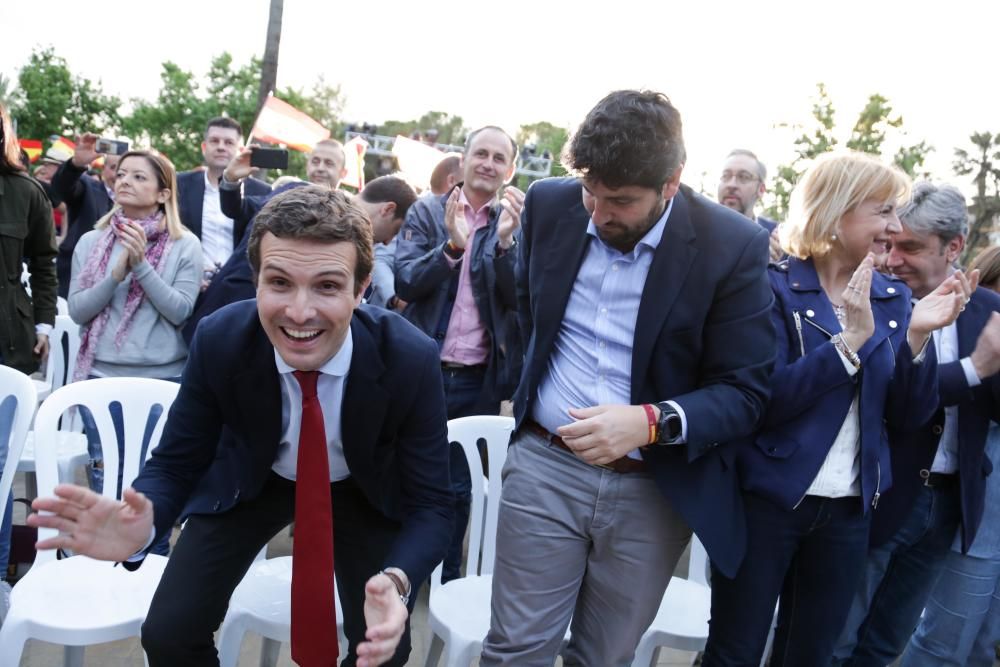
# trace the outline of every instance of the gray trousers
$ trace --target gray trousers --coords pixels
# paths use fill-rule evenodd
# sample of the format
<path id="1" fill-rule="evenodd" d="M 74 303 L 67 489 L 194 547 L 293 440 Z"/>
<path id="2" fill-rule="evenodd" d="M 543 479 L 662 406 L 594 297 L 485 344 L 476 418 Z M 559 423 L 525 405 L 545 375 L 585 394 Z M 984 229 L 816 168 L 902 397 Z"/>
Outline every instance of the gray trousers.
<path id="1" fill-rule="evenodd" d="M 575 456 L 546 442 L 540 436 L 522 430 L 512 443 L 503 472 L 493 584 L 491 627 L 484 644 L 480 665 L 552 666 L 572 617 L 571 640 L 563 653 L 564 665 L 626 666 L 631 663 L 638 641 L 655 616 L 677 562 L 690 540 L 691 529 L 660 493 L 649 473 L 622 474 L 588 465 Z"/>

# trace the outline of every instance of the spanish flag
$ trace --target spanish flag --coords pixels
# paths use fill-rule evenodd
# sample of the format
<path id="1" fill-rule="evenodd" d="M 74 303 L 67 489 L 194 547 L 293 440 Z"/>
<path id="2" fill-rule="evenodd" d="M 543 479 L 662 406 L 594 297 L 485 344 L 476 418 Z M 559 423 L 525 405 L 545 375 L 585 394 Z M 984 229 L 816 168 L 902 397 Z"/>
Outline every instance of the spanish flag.
<path id="1" fill-rule="evenodd" d="M 269 96 L 260 112 L 251 132 L 251 137 L 264 142 L 284 145 L 303 152 L 311 150 L 319 141 L 330 138 L 330 131 L 302 111 L 275 97 Z"/>
<path id="2" fill-rule="evenodd" d="M 42 153 L 42 143 L 40 140 L 28 139 L 20 139 L 19 142 L 20 148 L 26 152 L 29 158 L 30 163 L 35 163 L 40 157 Z"/>

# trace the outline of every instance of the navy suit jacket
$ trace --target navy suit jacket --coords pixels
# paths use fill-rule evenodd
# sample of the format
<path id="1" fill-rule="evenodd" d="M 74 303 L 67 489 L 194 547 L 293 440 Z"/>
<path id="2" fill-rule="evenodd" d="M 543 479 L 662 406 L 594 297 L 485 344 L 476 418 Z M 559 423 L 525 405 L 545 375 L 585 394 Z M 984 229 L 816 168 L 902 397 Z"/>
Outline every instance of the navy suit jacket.
<path id="1" fill-rule="evenodd" d="M 59 288 L 58 295 L 67 298 L 71 277 L 72 259 L 75 247 L 82 236 L 93 229 L 96 222 L 111 210 L 113 203 L 103 182 L 84 175 L 86 170 L 74 166 L 71 160 L 67 160 L 59 167 L 52 180 L 52 188 L 67 206 L 69 220 L 66 234 L 58 249 L 56 264 Z"/>
<path id="2" fill-rule="evenodd" d="M 343 450 L 351 474 L 373 507 L 401 524 L 400 533 L 384 564 L 402 568 L 413 582 L 423 581 L 443 557 L 452 533 L 452 495 L 449 482 L 446 413 L 438 352 L 435 344 L 397 314 L 364 305 L 355 311 L 352 322 L 353 355 L 341 409 Z M 169 533 L 179 516 L 227 512 L 240 501 L 256 498 L 271 473 L 281 435 L 281 394 L 273 347 L 260 324 L 254 300 L 229 305 L 205 320 L 194 338 L 177 398 L 171 408 L 162 439 L 133 485 L 153 501 L 157 538 Z"/>
<path id="3" fill-rule="evenodd" d="M 651 446 L 641 450 L 663 494 L 699 536 L 714 563 L 726 576 L 734 576 L 745 553 L 746 527 L 731 441 L 753 432 L 764 413 L 774 356 L 775 334 L 769 315 L 773 298 L 766 274 L 768 234 L 750 220 L 681 186 L 646 278 L 636 322 L 631 371 L 631 404 L 674 400 L 683 408 L 687 421 L 687 444 L 678 446 Z M 518 428 L 530 415 L 537 391 L 548 364 L 573 284 L 587 250 L 589 214 L 583 206 L 581 181 L 564 178 L 538 180 L 529 188 L 522 216 L 522 235 L 517 270 L 517 288 L 522 329 L 527 336 L 524 370 L 513 402 Z"/>
<path id="4" fill-rule="evenodd" d="M 202 232 L 202 218 L 205 189 L 205 172 L 201 170 L 195 170 L 179 173 L 177 176 L 179 213 L 183 224 L 200 239 Z M 257 196 L 270 192 L 271 188 L 269 184 L 253 178 L 248 178 L 242 183 L 246 194 Z M 233 233 L 233 246 L 238 245 L 247 226 L 248 220 L 241 220 L 227 213 L 223 208 L 223 213 L 234 220 Z"/>
<path id="5" fill-rule="evenodd" d="M 769 233 L 773 232 L 777 226 L 777 222 L 763 216 L 757 216 L 756 221 L 763 228 Z"/>
<path id="6" fill-rule="evenodd" d="M 907 428 L 889 428 L 889 439 L 892 446 L 892 466 L 894 485 L 873 514 L 871 541 L 876 546 L 888 540 L 896 531 L 913 506 L 913 501 L 923 483 L 919 470 L 930 470 L 938 447 L 945 420 L 944 406 L 958 406 L 958 444 L 963 552 L 968 550 L 976 534 L 983 515 L 986 481 L 993 468 L 984 451 L 990 420 L 1000 422 L 1000 375 L 991 376 L 974 388 L 968 385 L 960 360 L 972 353 L 981 332 L 993 312 L 1000 312 L 1000 296 L 984 288 L 978 288 L 956 322 L 959 360 L 938 365 L 938 392 L 941 406 L 930 420 L 921 425 L 909 424 Z"/>

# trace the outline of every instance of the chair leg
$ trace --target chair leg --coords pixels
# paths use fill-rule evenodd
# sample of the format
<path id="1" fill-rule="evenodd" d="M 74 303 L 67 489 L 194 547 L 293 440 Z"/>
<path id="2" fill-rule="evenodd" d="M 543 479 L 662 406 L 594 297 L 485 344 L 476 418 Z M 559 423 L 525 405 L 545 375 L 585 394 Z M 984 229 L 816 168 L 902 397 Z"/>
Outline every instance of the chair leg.
<path id="1" fill-rule="evenodd" d="M 653 645 L 653 640 L 644 637 L 640 641 L 633 659 L 632 667 L 653 667 L 656 663 L 655 656 L 659 651 L 659 647 Z"/>
<path id="2" fill-rule="evenodd" d="M 240 649 L 246 629 L 240 618 L 234 616 L 230 613 L 226 616 L 218 636 L 218 654 L 220 667 L 236 667 L 238 662 Z"/>
<path id="3" fill-rule="evenodd" d="M 64 646 L 64 659 L 63 663 L 64 667 L 83 667 L 84 653 L 85 647 L 81 646 Z"/>
<path id="4" fill-rule="evenodd" d="M 0 627 L 0 657 L 2 657 L 4 664 L 19 665 L 21 660 L 22 655 L 25 642 L 28 638 L 26 630 L 26 626 L 23 622 L 19 622 L 12 617 L 8 616 Z"/>
<path id="5" fill-rule="evenodd" d="M 260 667 L 275 667 L 277 664 L 281 646 L 281 642 L 265 637 L 261 637 L 262 641 L 260 661 Z"/>
<path id="6" fill-rule="evenodd" d="M 440 661 L 444 647 L 444 641 L 434 633 L 431 638 L 430 646 L 428 652 L 425 663 L 425 667 L 436 667 Z"/>

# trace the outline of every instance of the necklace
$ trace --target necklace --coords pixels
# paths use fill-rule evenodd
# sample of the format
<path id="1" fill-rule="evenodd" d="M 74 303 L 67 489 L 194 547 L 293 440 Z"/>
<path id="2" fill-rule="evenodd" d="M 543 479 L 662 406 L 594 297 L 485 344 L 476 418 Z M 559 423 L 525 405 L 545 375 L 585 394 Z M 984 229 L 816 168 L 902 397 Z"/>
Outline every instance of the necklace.
<path id="1" fill-rule="evenodd" d="M 844 305 L 832 304 L 835 315 L 839 322 L 843 327 L 846 317 L 846 308 Z"/>

